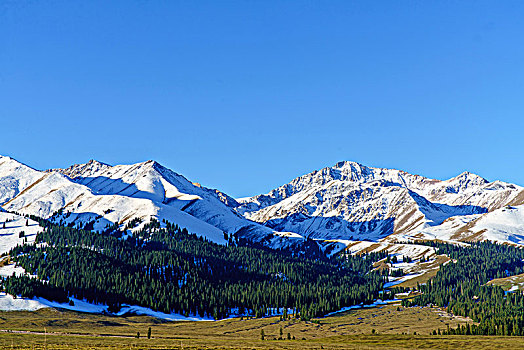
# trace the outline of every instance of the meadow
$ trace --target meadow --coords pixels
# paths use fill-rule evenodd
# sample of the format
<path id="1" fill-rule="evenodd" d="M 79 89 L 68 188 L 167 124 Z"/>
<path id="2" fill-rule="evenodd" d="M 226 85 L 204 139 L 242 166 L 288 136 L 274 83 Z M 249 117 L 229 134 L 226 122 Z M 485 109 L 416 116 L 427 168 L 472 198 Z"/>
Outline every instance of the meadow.
<path id="1" fill-rule="evenodd" d="M 34 312 L 0 312 L 0 349 L 116 349 L 307 349 L 411 349 L 415 348 L 436 349 L 460 348 L 465 349 L 493 348 L 504 349 L 524 349 L 524 339 L 517 337 L 471 336 L 446 336 L 432 335 L 433 330 L 444 329 L 472 321 L 461 317 L 454 316 L 439 308 L 404 308 L 398 305 L 389 305 L 381 307 L 352 310 L 332 316 L 305 321 L 294 319 L 282 320 L 278 317 L 251 319 L 236 318 L 212 322 L 170 322 L 143 316 L 117 317 L 87 314 L 51 309 L 44 309 Z M 151 339 L 146 337 L 151 327 Z"/>

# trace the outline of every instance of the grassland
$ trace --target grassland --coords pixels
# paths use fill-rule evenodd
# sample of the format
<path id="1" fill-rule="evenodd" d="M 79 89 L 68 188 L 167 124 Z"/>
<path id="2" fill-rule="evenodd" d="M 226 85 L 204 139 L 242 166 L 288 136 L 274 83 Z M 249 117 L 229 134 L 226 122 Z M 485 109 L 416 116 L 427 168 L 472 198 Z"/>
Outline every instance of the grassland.
<path id="1" fill-rule="evenodd" d="M 429 262 L 421 263 L 417 263 L 415 267 L 409 270 L 409 273 L 423 272 L 423 274 L 414 278 L 412 278 L 404 282 L 397 285 L 399 287 L 407 287 L 412 288 L 417 286 L 417 283 L 425 283 L 431 279 L 435 277 L 440 268 L 441 265 L 446 263 L 450 261 L 448 257 L 443 255 L 439 255 L 433 260 Z"/>
<path id="2" fill-rule="evenodd" d="M 524 340 L 518 338 L 500 337 L 432 336 L 429 332 L 472 321 L 451 315 L 438 308 L 403 308 L 396 305 L 390 305 L 380 308 L 360 309 L 306 322 L 293 319 L 281 322 L 278 317 L 246 320 L 232 319 L 215 322 L 168 322 L 143 316 L 113 317 L 101 315 L 91 315 L 51 309 L 43 309 L 36 312 L 0 312 L 0 349 L 176 349 L 411 349 L 415 348 L 438 349 L 456 348 L 469 349 L 489 348 L 510 349 L 524 348 Z M 280 340 L 280 328 L 285 339 L 288 332 L 295 340 Z M 152 338 L 147 340 L 146 336 L 149 326 L 152 331 Z M 261 329 L 265 334 L 265 340 L 261 340 Z M 136 339 L 137 331 L 142 335 Z"/>
<path id="3" fill-rule="evenodd" d="M 500 278 L 492 280 L 487 283 L 489 285 L 497 285 L 501 287 L 506 291 L 511 291 L 509 290 L 515 291 L 519 291 L 524 292 L 524 274 L 518 274 L 520 275 L 516 275 L 504 278 Z"/>

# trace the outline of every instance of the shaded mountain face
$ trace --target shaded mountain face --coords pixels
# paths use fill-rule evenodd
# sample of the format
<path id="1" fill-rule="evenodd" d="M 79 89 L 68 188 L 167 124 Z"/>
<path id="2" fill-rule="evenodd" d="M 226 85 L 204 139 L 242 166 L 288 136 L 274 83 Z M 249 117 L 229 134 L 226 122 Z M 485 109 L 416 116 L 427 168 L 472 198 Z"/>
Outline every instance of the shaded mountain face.
<path id="1" fill-rule="evenodd" d="M 291 231 L 309 238 L 319 239 L 356 241 L 369 240 L 373 241 L 415 238 L 423 232 L 439 226 L 451 218 L 457 217 L 486 215 L 511 203 L 516 204 L 522 201 L 523 188 L 515 185 L 498 181 L 490 182 L 477 175 L 466 172 L 446 181 L 435 180 L 397 170 L 367 167 L 353 162 L 340 162 L 335 165 L 299 177 L 286 184 L 275 189 L 268 193 L 238 200 L 237 211 L 251 220 L 262 223 L 279 231 Z"/>

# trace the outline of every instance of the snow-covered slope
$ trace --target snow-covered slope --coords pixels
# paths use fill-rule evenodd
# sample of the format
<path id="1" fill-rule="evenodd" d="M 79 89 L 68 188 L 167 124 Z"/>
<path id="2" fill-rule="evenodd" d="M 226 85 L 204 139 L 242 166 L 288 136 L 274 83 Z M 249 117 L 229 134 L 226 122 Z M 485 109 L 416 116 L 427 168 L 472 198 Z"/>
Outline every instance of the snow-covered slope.
<path id="1" fill-rule="evenodd" d="M 31 214 L 47 218 L 61 210 L 62 215 L 54 216 L 55 220 L 78 224 L 93 222 L 93 229 L 99 231 L 114 223 L 124 226 L 136 217 L 142 220 L 142 225 L 154 218 L 160 221 L 165 219 L 218 243 L 225 243 L 224 232 L 231 234 L 237 233 L 254 240 L 264 240 L 270 244 L 281 245 L 282 238 L 275 234 L 273 230 L 263 225 L 249 221 L 237 213 L 224 202 L 235 202 L 232 198 L 218 191 L 207 189 L 192 183 L 182 176 L 152 161 L 129 165 L 112 166 L 94 161 L 64 169 L 56 169 L 43 172 L 31 168 L 7 157 L 1 157 L 0 162 L 0 204 L 6 210 L 23 214 Z"/>
<path id="2" fill-rule="evenodd" d="M 120 310 L 116 313 L 109 311 L 109 306 L 102 304 L 95 304 L 82 300 L 71 297 L 70 302 L 64 303 L 57 302 L 38 297 L 32 298 L 13 297 L 13 296 L 4 292 L 0 292 L 0 310 L 5 311 L 35 311 L 44 308 L 55 308 L 63 310 L 68 310 L 85 313 L 98 313 L 106 315 L 122 316 L 123 315 L 143 315 L 171 321 L 210 321 L 214 319 L 210 318 L 202 318 L 198 316 L 186 316 L 174 313 L 168 314 L 164 313 L 140 306 L 123 304 Z"/>
<path id="3" fill-rule="evenodd" d="M 263 225 L 247 220 L 230 207 L 228 203 L 238 204 L 232 198 L 219 191 L 205 188 L 166 168 L 154 161 L 150 161 L 129 165 L 110 166 L 94 161 L 84 164 L 76 165 L 64 170 L 58 168 L 54 172 L 70 175 L 75 183 L 88 187 L 96 196 L 116 196 L 123 198 L 137 200 L 144 200 L 154 205 L 156 209 L 154 216 L 160 218 L 165 218 L 191 231 L 209 236 L 213 229 L 219 233 L 213 234 L 216 241 L 223 240 L 223 232 L 232 233 L 240 232 L 246 237 L 257 241 L 276 237 L 273 230 Z M 197 219 L 204 225 L 200 228 L 191 225 L 188 221 L 190 217 Z M 139 217 L 139 212 L 147 213 L 142 209 L 133 216 L 148 220 L 143 215 Z"/>
<path id="4" fill-rule="evenodd" d="M 516 206 L 508 206 L 484 214 L 472 215 L 452 218 L 439 226 L 433 227 L 429 227 L 421 231 L 416 237 L 422 239 L 452 241 L 480 241 L 487 240 L 500 243 L 508 243 L 524 245 L 524 205 Z"/>
<path id="5" fill-rule="evenodd" d="M 248 198 L 238 199 L 237 211 L 247 218 L 267 225 L 279 231 L 291 231 L 309 238 L 358 241 L 367 240 L 375 241 L 387 238 L 391 241 L 396 236 L 415 237 L 425 230 L 438 227 L 452 218 L 490 212 L 516 201 L 521 201 L 523 187 L 498 181 L 490 182 L 474 174 L 466 172 L 446 181 L 435 180 L 393 169 L 371 168 L 352 162 L 340 162 L 335 165 L 299 177 L 287 184 L 279 187 L 269 193 Z"/>
<path id="6" fill-rule="evenodd" d="M 18 194 L 39 181 L 45 174 L 18 162 L 10 157 L 0 156 L 0 203 L 4 203 L 16 197 Z"/>
<path id="7" fill-rule="evenodd" d="M 379 243 L 386 247 L 396 242 L 411 242 L 421 239 L 441 239 L 455 242 L 482 239 L 494 239 L 501 242 L 523 243 L 519 214 L 509 215 L 510 210 L 520 213 L 524 200 L 524 189 L 519 186 L 498 181 L 490 182 L 477 175 L 466 172 L 446 181 L 435 180 L 393 169 L 372 168 L 353 162 L 344 162 L 301 176 L 269 193 L 248 198 L 235 199 L 220 191 L 203 187 L 153 161 L 134 164 L 113 166 L 93 160 L 64 169 L 38 171 L 7 157 L 0 157 L 0 206 L 9 211 L 48 217 L 60 210 L 62 214 L 54 218 L 69 223 L 93 223 L 93 229 L 99 231 L 114 223 L 124 226 L 137 217 L 145 223 L 154 218 L 158 220 L 166 219 L 216 242 L 224 243 L 224 232 L 260 242 L 272 247 L 296 246 L 305 242 L 304 236 L 330 254 L 339 251 L 351 244 L 365 241 Z M 506 209 L 509 204 L 515 209 Z"/>
<path id="8" fill-rule="evenodd" d="M 25 243 L 34 243 L 36 236 L 36 234 L 42 230 L 38 223 L 32 220 L 19 215 L 4 212 L 0 212 L 0 254 L 6 253 L 18 245 L 21 245 Z"/>

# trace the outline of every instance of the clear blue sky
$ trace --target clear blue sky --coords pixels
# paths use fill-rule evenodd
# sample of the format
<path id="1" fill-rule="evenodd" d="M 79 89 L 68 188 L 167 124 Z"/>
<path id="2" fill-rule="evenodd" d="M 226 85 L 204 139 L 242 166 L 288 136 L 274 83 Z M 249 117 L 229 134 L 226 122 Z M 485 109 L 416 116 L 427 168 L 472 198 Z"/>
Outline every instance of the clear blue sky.
<path id="1" fill-rule="evenodd" d="M 236 197 L 263 193 L 304 173 L 348 159 L 372 166 L 397 168 L 434 178 L 450 178 L 467 169 L 491 180 L 499 179 L 524 185 L 524 2 L 520 1 L 301 1 L 125 1 L 1 1 L 0 6 L 0 152 L 37 168 L 63 167 L 93 158 L 112 164 L 129 163 L 153 159 L 203 185 L 219 188 Z"/>

